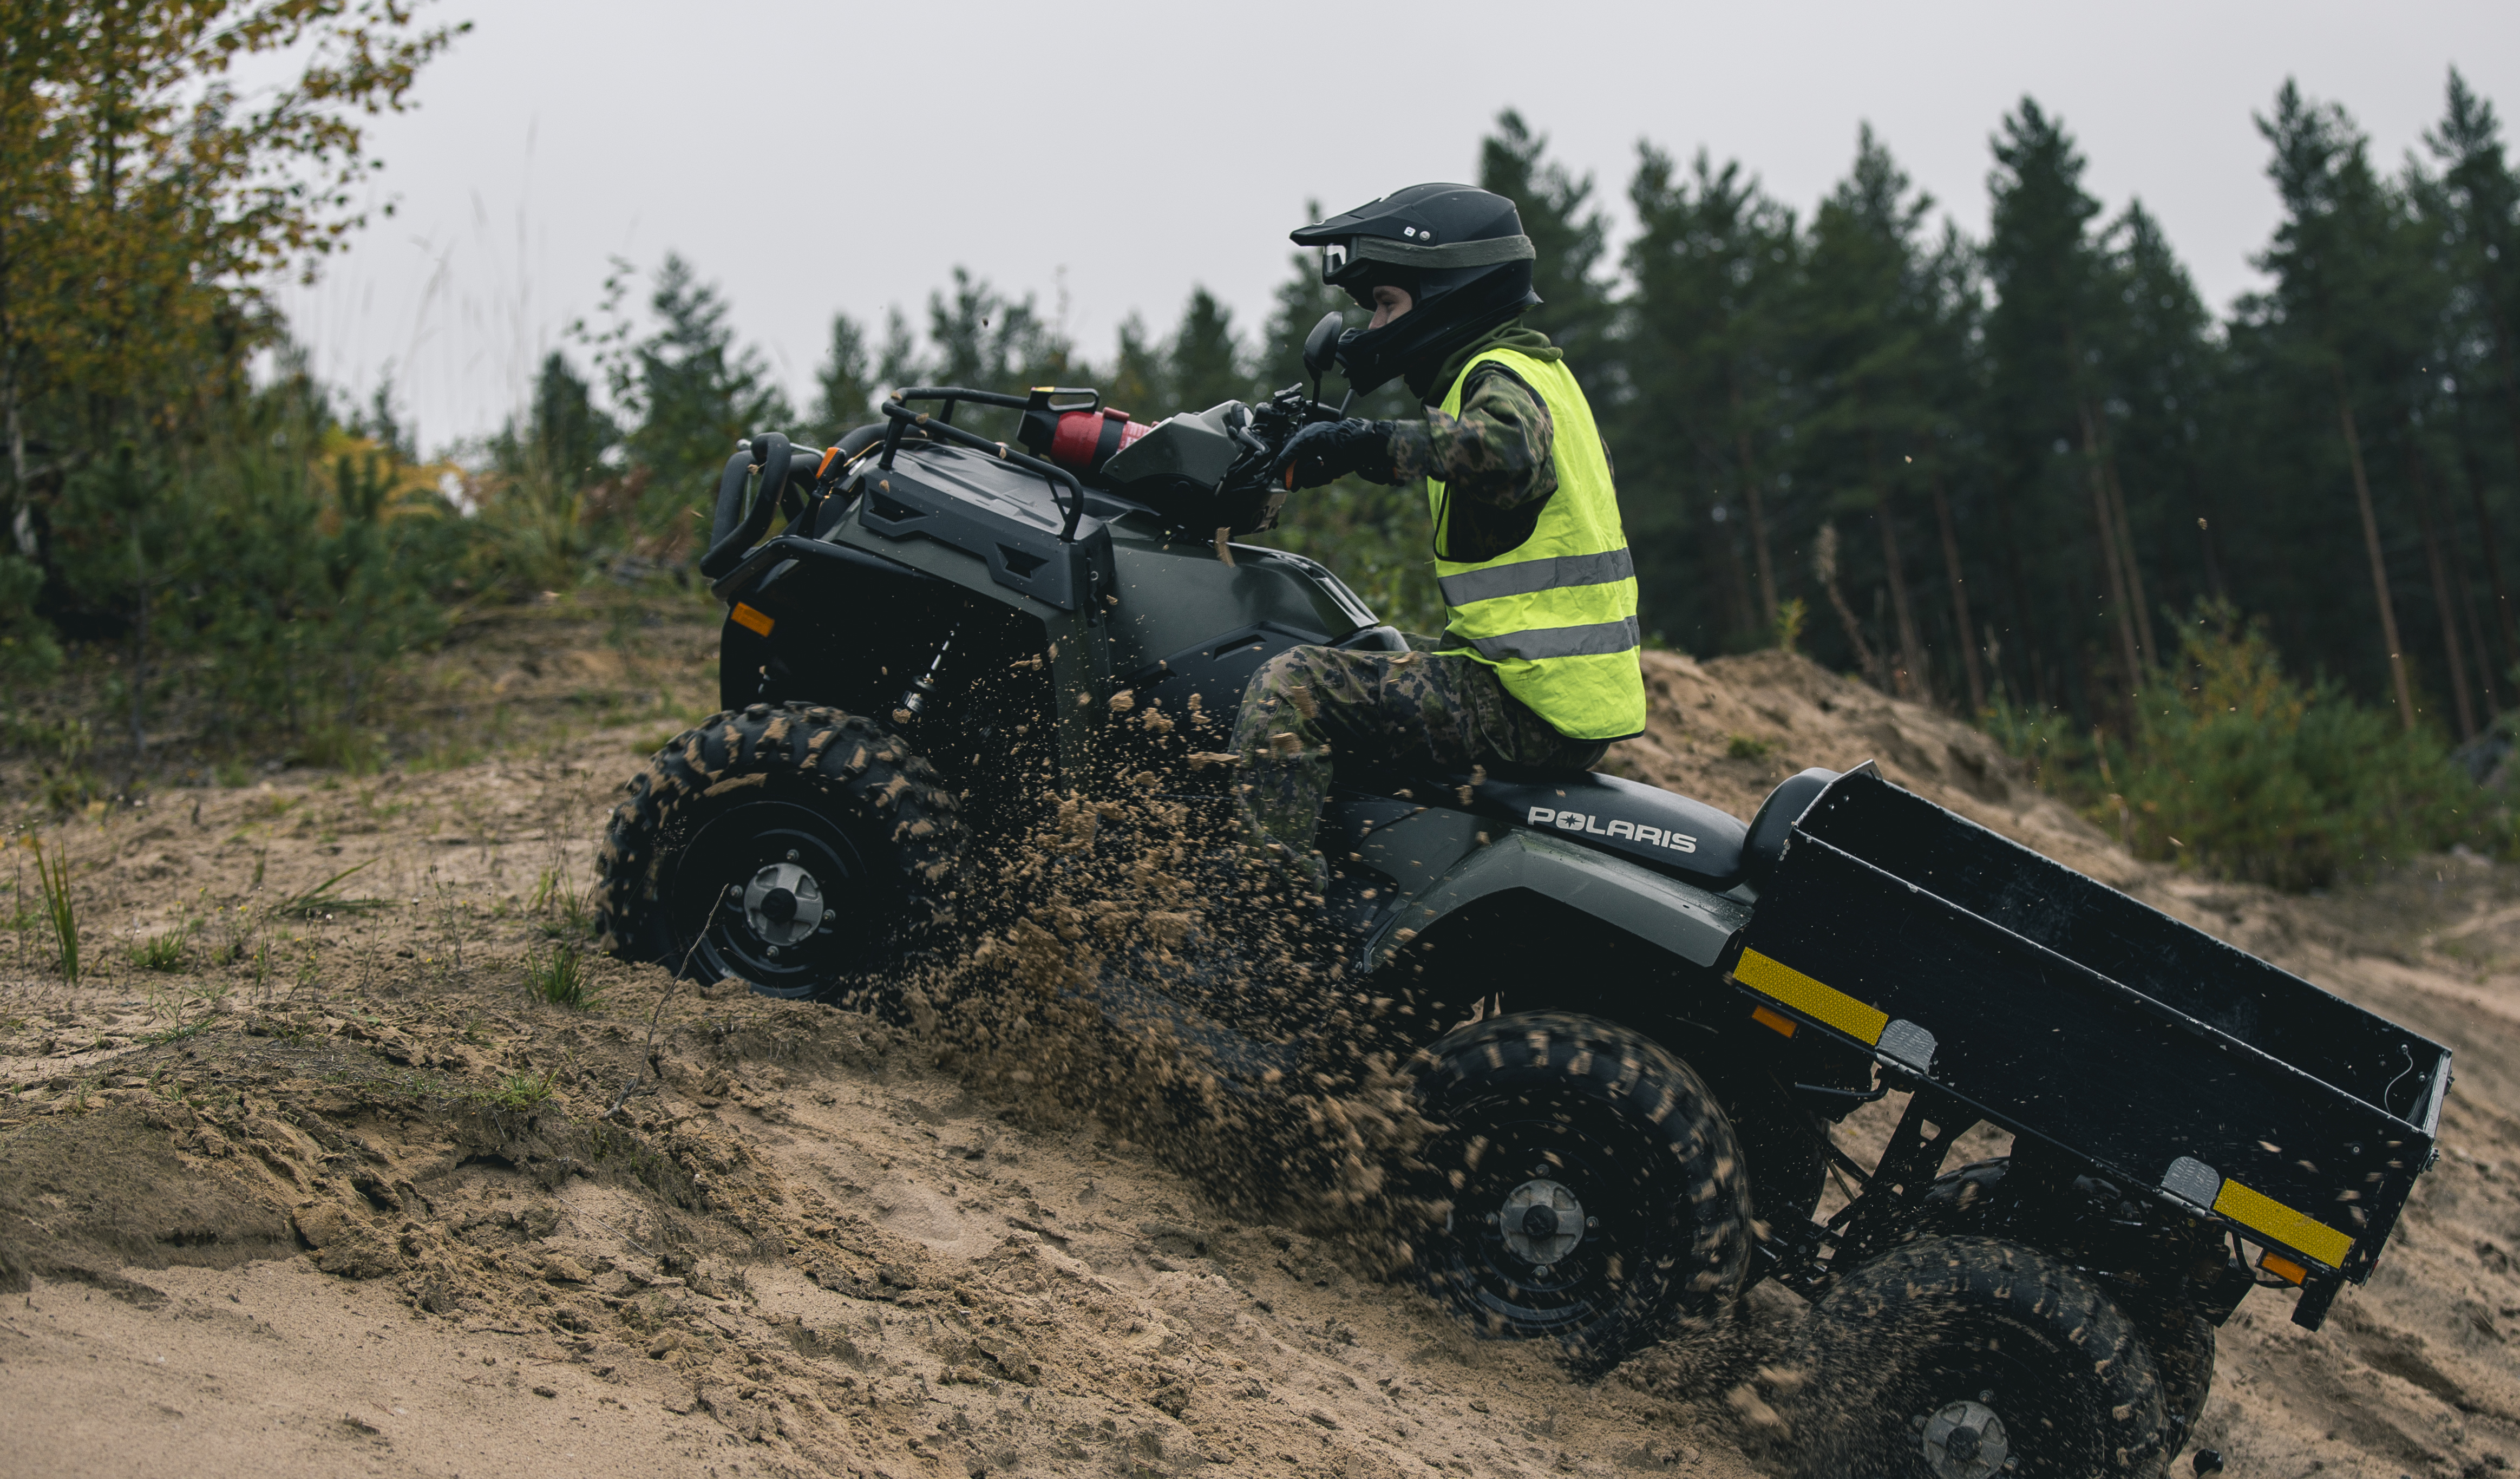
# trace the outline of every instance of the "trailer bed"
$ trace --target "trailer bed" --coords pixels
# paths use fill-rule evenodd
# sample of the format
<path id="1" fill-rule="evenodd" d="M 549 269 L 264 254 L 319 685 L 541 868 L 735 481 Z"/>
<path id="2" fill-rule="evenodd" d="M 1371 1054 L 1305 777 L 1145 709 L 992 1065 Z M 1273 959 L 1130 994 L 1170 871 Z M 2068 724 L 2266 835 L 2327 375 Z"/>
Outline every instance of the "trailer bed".
<path id="1" fill-rule="evenodd" d="M 2304 1323 L 2317 1323 L 2340 1281 L 2366 1279 L 2418 1174 L 2429 1164 L 2452 1067 L 2448 1050 L 1880 779 L 1867 767 L 1834 781 L 1798 822 L 1731 964 L 1733 980 L 1759 1003 L 1863 1047 L 1895 1075 L 1938 1088 L 2002 1128 L 2048 1142 L 2300 1266 Z"/>

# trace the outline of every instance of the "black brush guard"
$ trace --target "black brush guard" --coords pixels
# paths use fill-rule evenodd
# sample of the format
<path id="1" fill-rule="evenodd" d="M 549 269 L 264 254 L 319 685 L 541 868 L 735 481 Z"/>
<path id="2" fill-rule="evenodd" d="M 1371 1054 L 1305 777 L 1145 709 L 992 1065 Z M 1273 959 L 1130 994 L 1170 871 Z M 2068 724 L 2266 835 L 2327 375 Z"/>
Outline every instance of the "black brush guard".
<path id="1" fill-rule="evenodd" d="M 1802 816 L 1731 964 L 1733 982 L 1773 1018 L 1833 1034 L 1870 1052 L 1894 1086 L 1916 1090 L 1907 1120 L 1864 1194 L 1830 1229 L 1840 1246 L 1865 1244 L 1865 1224 L 1888 1225 L 1925 1189 L 1957 1131 L 1979 1118 L 2039 1142 L 2275 1255 L 2265 1267 L 2304 1288 L 2293 1319 L 2316 1329 L 2343 1280 L 2366 1280 L 2416 1178 L 2430 1163 L 2452 1066 L 2449 1051 L 1905 790 L 1860 771 L 1836 780 Z"/>

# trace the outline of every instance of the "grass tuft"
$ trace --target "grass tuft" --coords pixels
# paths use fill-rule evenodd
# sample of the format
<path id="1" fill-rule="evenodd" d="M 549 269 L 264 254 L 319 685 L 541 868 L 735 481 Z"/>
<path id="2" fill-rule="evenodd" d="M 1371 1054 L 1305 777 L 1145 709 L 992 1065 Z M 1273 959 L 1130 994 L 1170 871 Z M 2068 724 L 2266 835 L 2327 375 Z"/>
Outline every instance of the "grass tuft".
<path id="1" fill-rule="evenodd" d="M 593 933 L 593 919 L 590 902 L 591 889 L 587 885 L 570 886 L 562 868 L 555 867 L 542 870 L 527 904 L 527 913 L 539 917 L 543 933 L 555 939 L 573 941 L 588 939 Z"/>
<path id="2" fill-rule="evenodd" d="M 492 1107 L 518 1110 L 530 1108 L 551 1098 L 555 1090 L 556 1074 L 548 1072 L 537 1075 L 526 1071 L 510 1076 L 496 1088 L 475 1093 L 477 1100 Z"/>
<path id="3" fill-rule="evenodd" d="M 184 968 L 188 952 L 188 941 L 185 930 L 177 929 L 155 935 L 131 947 L 128 954 L 132 964 L 147 970 L 171 973 Z"/>
<path id="4" fill-rule="evenodd" d="M 548 1004 L 573 1008 L 587 1008 L 599 1005 L 600 999 L 594 994 L 584 959 L 576 949 L 562 945 L 546 955 L 529 955 L 525 963 L 525 984 L 528 994 Z"/>
<path id="5" fill-rule="evenodd" d="M 54 933 L 58 949 L 59 967 L 67 980 L 75 985 L 80 976 L 80 956 L 78 930 L 69 886 L 69 870 L 67 856 L 58 852 L 47 859 L 40 838 L 29 838 L 43 898 L 44 916 Z"/>
<path id="6" fill-rule="evenodd" d="M 291 896 L 272 906 L 270 913 L 275 918 L 311 918 L 334 913 L 357 914 L 387 908 L 390 901 L 376 898 L 346 897 L 339 894 L 338 888 L 341 881 L 374 864 L 378 859 L 370 859 L 342 871 L 313 887 Z"/>

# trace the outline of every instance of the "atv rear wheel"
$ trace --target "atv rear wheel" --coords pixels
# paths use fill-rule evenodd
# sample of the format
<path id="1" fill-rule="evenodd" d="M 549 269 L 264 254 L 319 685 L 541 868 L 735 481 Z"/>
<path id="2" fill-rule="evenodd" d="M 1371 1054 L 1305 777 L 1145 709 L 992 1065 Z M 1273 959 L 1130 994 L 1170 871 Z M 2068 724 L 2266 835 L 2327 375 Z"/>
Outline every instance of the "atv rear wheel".
<path id="1" fill-rule="evenodd" d="M 836 999 L 950 915 L 945 891 L 966 837 L 954 800 L 925 762 L 876 722 L 829 708 L 758 705 L 715 716 L 659 750 L 614 811 L 601 855 L 598 921 L 605 948 L 626 959 L 658 961 L 693 980 L 742 978 L 759 993 L 788 998 Z"/>
<path id="2" fill-rule="evenodd" d="M 1811 1310 L 1802 1332 L 1799 1363 L 1807 1380 L 1793 1409 L 1796 1473 L 1807 1479 L 1842 1479 L 1851 1473 L 1924 1479 L 2087 1479 L 2099 1475 L 2152 1476 L 2162 1465 L 2169 1427 L 2153 1361 L 2132 1322 L 2086 1277 L 2059 1261 L 2015 1244 L 1977 1237 L 1927 1237 L 1894 1249 L 1849 1275 Z"/>
<path id="3" fill-rule="evenodd" d="M 1603 1369 L 1665 1332 L 1673 1316 L 1708 1314 L 1738 1290 L 1750 1248 L 1747 1184 L 1733 1132 L 1699 1077 L 1653 1041 L 1606 1022 L 1571 1014 L 1526 1012 L 1468 1025 L 1438 1042 L 1419 1058 L 1416 1092 L 1419 1113 L 1443 1128 L 1419 1153 L 1419 1194 L 1451 1207 L 1443 1223 L 1428 1232 L 1414 1266 L 1421 1281 L 1484 1335 L 1511 1338 L 1554 1337 L 1587 1368 Z"/>

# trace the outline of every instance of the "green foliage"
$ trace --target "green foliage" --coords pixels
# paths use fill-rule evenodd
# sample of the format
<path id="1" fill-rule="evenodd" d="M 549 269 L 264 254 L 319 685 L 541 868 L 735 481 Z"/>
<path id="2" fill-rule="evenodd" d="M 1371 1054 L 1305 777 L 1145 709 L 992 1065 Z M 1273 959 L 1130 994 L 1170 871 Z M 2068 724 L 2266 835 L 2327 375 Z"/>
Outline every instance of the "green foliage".
<path id="1" fill-rule="evenodd" d="M 583 578 L 603 547 L 601 513 L 637 502 L 637 488 L 611 476 L 606 459 L 621 445 L 621 434 L 610 417 L 594 404 L 591 387 L 561 352 L 553 351 L 540 368 L 531 404 L 521 425 L 514 417 L 486 446 L 489 468 L 470 481 L 478 522 L 472 532 L 501 573 L 524 593 L 567 589 Z"/>
<path id="2" fill-rule="evenodd" d="M 728 320 L 729 306 L 716 285 L 702 282 L 687 258 L 668 252 L 646 301 L 655 327 L 642 335 L 624 308 L 638 269 L 616 258 L 605 286 L 602 331 L 587 334 L 614 403 L 631 425 L 626 443 L 631 459 L 648 473 L 635 512 L 642 529 L 680 550 L 705 531 L 721 468 L 739 439 L 783 426 L 791 415 L 784 393 L 772 382 L 768 363 L 757 349 L 738 345 Z"/>
<path id="3" fill-rule="evenodd" d="M 845 314 L 834 314 L 826 357 L 816 372 L 817 395 L 810 417 L 809 437 L 826 446 L 835 442 L 850 429 L 875 422 L 879 414 L 876 408 L 881 389 L 876 382 L 871 355 L 862 328 Z"/>
<path id="4" fill-rule="evenodd" d="M 204 659 L 200 679 L 211 707 L 238 724 L 317 737 L 316 751 L 338 760 L 362 752 L 356 736 L 383 672 L 404 653 L 433 639 L 447 623 L 443 598 L 472 529 L 456 524 L 429 484 L 379 447 L 350 441 L 328 418 L 312 388 L 293 381 L 264 392 L 237 410 L 231 425 L 191 470 L 178 495 L 187 513 L 180 549 L 170 552 L 171 585 L 190 622 L 168 636 Z"/>
<path id="5" fill-rule="evenodd" d="M 50 681 L 59 669 L 62 652 L 48 625 L 35 611 L 35 601 L 44 582 L 41 567 L 13 554 L 0 553 L 0 684 L 15 692 Z"/>
<path id="6" fill-rule="evenodd" d="M 2245 623 L 2227 605 L 2205 604 L 2184 627 L 2177 666 L 2152 672 L 2138 696 L 2131 738 L 2080 739 L 2003 705 L 1989 728 L 2014 751 L 2036 757 L 2043 784 L 2068 797 L 2095 822 L 2126 839 L 2138 855 L 2287 889 L 2319 887 L 2442 848 L 2474 830 L 2482 794 L 2429 729 L 2408 734 L 2389 711 L 2357 704 L 2330 679 L 2305 684 L 2286 675 L 2263 623 Z"/>

